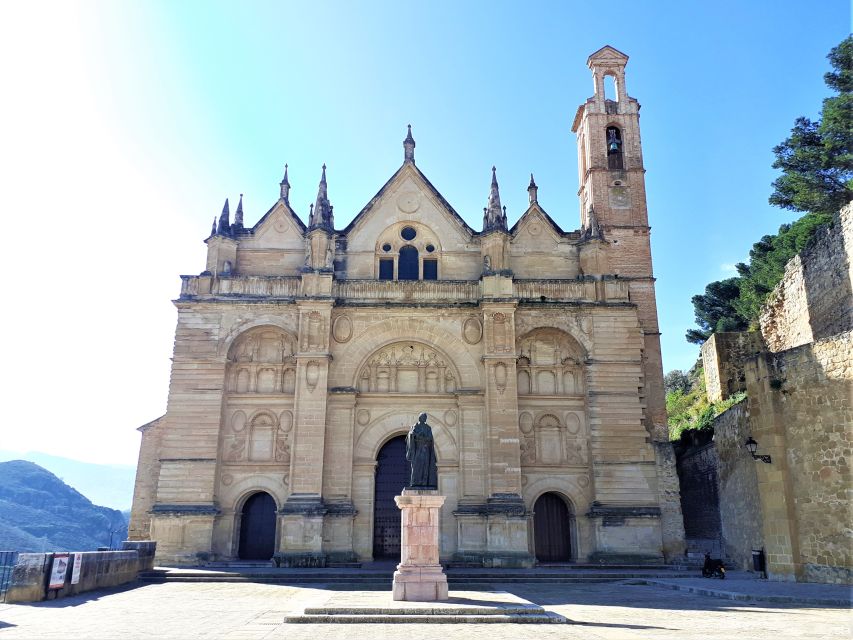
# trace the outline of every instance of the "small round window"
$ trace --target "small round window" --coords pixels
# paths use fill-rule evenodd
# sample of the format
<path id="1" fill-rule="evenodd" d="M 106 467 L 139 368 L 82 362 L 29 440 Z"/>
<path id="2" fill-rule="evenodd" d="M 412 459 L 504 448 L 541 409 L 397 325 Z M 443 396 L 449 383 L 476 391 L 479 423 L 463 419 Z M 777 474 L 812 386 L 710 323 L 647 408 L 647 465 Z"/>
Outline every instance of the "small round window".
<path id="1" fill-rule="evenodd" d="M 426 247 L 426 251 L 429 253 L 430 253 L 434 252 L 435 248 L 434 245 L 430 244 L 429 243 Z"/>
<path id="2" fill-rule="evenodd" d="M 417 233 L 415 229 L 411 227 L 404 227 L 401 232 L 401 236 L 404 240 L 409 241 L 413 240 L 416 237 Z"/>
<path id="3" fill-rule="evenodd" d="M 382 245 L 382 250 L 385 252 L 390 252 L 392 247 L 391 244 L 387 243 L 386 243 Z"/>

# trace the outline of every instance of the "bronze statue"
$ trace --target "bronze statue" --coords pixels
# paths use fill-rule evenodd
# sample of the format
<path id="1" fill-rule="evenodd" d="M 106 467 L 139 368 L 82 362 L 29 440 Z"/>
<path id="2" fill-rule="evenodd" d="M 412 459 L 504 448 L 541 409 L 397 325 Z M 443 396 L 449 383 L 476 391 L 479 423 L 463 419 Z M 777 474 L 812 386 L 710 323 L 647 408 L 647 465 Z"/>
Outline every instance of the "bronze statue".
<path id="1" fill-rule="evenodd" d="M 409 488 L 420 489 L 437 489 L 437 467 L 433 436 L 431 428 L 427 422 L 427 413 L 421 413 L 418 418 L 418 422 L 411 427 L 406 439 L 406 459 L 411 465 L 411 472 Z"/>

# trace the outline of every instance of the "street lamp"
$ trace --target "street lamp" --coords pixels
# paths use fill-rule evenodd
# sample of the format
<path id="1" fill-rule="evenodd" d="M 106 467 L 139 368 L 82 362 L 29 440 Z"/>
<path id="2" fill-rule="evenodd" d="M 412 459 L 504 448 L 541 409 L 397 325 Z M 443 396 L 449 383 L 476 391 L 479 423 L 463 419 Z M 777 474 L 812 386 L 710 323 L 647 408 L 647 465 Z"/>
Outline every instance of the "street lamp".
<path id="1" fill-rule="evenodd" d="M 750 454 L 754 460 L 760 460 L 765 463 L 771 463 L 771 455 L 762 455 L 756 453 L 758 447 L 758 443 L 750 436 L 745 443 L 745 446 Z"/>

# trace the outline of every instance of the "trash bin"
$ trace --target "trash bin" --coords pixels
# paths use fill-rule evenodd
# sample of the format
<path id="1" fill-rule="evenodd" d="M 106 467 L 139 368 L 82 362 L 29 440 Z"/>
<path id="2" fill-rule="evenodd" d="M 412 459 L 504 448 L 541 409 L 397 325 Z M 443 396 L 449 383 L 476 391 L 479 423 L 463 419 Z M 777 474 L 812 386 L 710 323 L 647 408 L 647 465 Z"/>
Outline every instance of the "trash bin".
<path id="1" fill-rule="evenodd" d="M 765 574 L 766 572 L 766 566 L 765 553 L 763 548 L 761 549 L 753 549 L 752 552 L 753 570 L 760 573 Z"/>

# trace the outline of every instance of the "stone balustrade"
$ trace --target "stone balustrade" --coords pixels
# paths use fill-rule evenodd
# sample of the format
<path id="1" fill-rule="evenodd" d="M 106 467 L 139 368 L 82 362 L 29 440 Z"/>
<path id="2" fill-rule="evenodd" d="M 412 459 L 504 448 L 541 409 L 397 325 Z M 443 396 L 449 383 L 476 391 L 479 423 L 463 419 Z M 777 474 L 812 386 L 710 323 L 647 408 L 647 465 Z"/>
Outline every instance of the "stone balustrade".
<path id="1" fill-rule="evenodd" d="M 381 302 L 463 302 L 476 303 L 484 298 L 481 280 L 393 281 L 359 279 L 333 281 L 331 295 L 338 300 L 357 300 L 362 303 Z M 182 276 L 181 299 L 238 298 L 295 298 L 301 295 L 301 276 L 188 276 Z M 516 299 L 555 302 L 599 302 L 602 297 L 609 302 L 628 302 L 629 283 L 625 280 L 607 280 L 603 281 L 566 279 L 540 280 L 527 279 L 512 281 L 512 296 Z"/>

